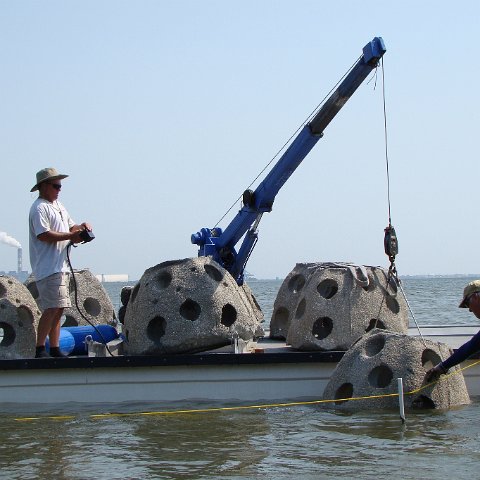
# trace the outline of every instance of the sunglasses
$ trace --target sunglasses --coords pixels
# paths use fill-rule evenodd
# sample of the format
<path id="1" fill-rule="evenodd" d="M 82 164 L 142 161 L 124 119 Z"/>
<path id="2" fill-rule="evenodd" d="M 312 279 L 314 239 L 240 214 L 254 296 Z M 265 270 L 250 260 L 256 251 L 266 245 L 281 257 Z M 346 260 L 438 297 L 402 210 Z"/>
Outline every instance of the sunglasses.
<path id="1" fill-rule="evenodd" d="M 469 307 L 469 305 L 471 300 L 474 295 L 476 295 L 477 292 L 474 293 L 468 296 L 465 300 L 465 304 L 468 309 Z"/>
<path id="2" fill-rule="evenodd" d="M 58 191 L 62 188 L 62 184 L 50 183 L 48 184 L 52 186 L 52 187 Z"/>

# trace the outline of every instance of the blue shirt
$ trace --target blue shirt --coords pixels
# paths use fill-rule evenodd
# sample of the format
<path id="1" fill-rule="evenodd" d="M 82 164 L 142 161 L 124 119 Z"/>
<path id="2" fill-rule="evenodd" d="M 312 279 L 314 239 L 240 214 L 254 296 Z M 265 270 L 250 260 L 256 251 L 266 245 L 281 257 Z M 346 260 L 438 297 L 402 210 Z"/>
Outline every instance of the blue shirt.
<path id="1" fill-rule="evenodd" d="M 471 338 L 471 339 L 460 347 L 446 360 L 442 362 L 442 366 L 447 370 L 454 366 L 459 364 L 465 360 L 472 355 L 480 350 L 480 331 Z"/>

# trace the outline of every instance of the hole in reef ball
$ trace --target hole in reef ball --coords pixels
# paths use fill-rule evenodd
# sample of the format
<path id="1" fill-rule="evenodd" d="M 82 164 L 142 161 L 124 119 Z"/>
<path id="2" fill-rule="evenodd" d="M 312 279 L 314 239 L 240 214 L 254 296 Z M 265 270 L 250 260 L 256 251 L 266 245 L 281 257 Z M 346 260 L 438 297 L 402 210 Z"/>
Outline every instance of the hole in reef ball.
<path id="1" fill-rule="evenodd" d="M 300 292 L 303 288 L 305 284 L 305 280 L 304 276 L 300 274 L 296 274 L 289 280 L 288 284 L 288 288 L 292 293 L 296 293 Z"/>
<path id="2" fill-rule="evenodd" d="M 39 295 L 39 293 L 35 282 L 30 282 L 27 287 L 34 299 L 38 299 Z"/>
<path id="3" fill-rule="evenodd" d="M 441 360 L 440 355 L 436 352 L 432 350 L 427 348 L 422 353 L 421 362 L 422 360 L 422 366 L 427 370 L 428 370 L 436 365 L 441 362 Z"/>
<path id="4" fill-rule="evenodd" d="M 374 329 L 375 328 L 379 329 L 386 330 L 386 326 L 385 325 L 381 320 L 375 319 L 374 318 L 370 320 L 369 324 L 365 330 L 365 332 L 368 332 Z"/>
<path id="5" fill-rule="evenodd" d="M 13 327 L 7 323 L 3 322 L 0 322 L 0 346 L 3 347 L 7 347 L 13 344 L 15 340 L 16 336 L 15 331 Z"/>
<path id="6" fill-rule="evenodd" d="M 367 292 L 371 292 L 371 291 L 375 290 L 376 284 L 375 286 L 375 281 L 372 275 L 367 275 L 369 281 L 368 286 L 363 286 L 362 289 Z"/>
<path id="7" fill-rule="evenodd" d="M 428 397 L 424 395 L 420 395 L 419 397 L 415 398 L 412 402 L 412 408 L 415 409 L 435 409 L 435 404 L 433 400 Z"/>
<path id="8" fill-rule="evenodd" d="M 342 399 L 348 399 L 352 397 L 353 393 L 353 385 L 350 383 L 343 383 L 337 390 L 335 394 L 335 405 L 339 405 L 346 402 L 348 400 L 339 400 Z"/>
<path id="9" fill-rule="evenodd" d="M 387 295 L 386 298 L 386 304 L 389 309 L 392 313 L 397 314 L 399 313 L 400 309 L 399 305 L 397 301 L 393 296 L 389 295 Z"/>
<path id="10" fill-rule="evenodd" d="M 7 293 L 7 291 L 6 287 L 2 284 L 0 282 L 0 297 L 5 297 Z"/>
<path id="11" fill-rule="evenodd" d="M 274 313 L 273 318 L 275 325 L 276 328 L 281 332 L 282 332 L 286 333 L 288 329 L 288 325 L 289 313 L 288 309 L 284 307 L 279 307 Z"/>
<path id="12" fill-rule="evenodd" d="M 229 327 L 236 321 L 237 317 L 237 312 L 234 306 L 228 303 L 224 305 L 222 309 L 221 322 L 224 326 Z"/>
<path id="13" fill-rule="evenodd" d="M 332 298 L 338 291 L 338 285 L 336 281 L 332 279 L 325 279 L 317 286 L 317 290 L 318 292 L 323 298 L 328 299 Z"/>
<path id="14" fill-rule="evenodd" d="M 384 388 L 388 386 L 391 382 L 393 377 L 393 372 L 388 366 L 384 365 L 379 365 L 370 372 L 368 376 L 368 380 L 371 386 L 377 388 Z"/>
<path id="15" fill-rule="evenodd" d="M 297 309 L 296 308 L 295 318 L 299 319 L 300 318 L 304 315 L 306 308 L 306 301 L 304 297 L 299 303 Z"/>
<path id="16" fill-rule="evenodd" d="M 192 321 L 197 320 L 201 313 L 201 308 L 198 303 L 191 299 L 186 299 L 180 307 L 180 315 L 186 319 Z"/>
<path id="17" fill-rule="evenodd" d="M 220 270 L 213 266 L 209 264 L 205 264 L 204 267 L 205 271 L 209 277 L 213 279 L 214 281 L 219 282 L 223 279 L 223 274 Z"/>
<path id="18" fill-rule="evenodd" d="M 17 316 L 19 321 L 25 325 L 33 324 L 34 320 L 33 314 L 29 308 L 25 306 L 21 306 L 16 309 Z"/>
<path id="19" fill-rule="evenodd" d="M 75 327 L 79 325 L 77 320 L 72 316 L 67 314 L 66 316 L 65 314 L 65 320 L 62 326 L 65 327 Z"/>
<path id="20" fill-rule="evenodd" d="M 160 288 L 167 288 L 170 284 L 172 280 L 172 276 L 170 272 L 165 270 L 162 270 L 156 277 L 156 282 Z"/>
<path id="21" fill-rule="evenodd" d="M 385 336 L 381 334 L 376 334 L 378 335 L 374 335 L 368 339 L 365 345 L 365 354 L 370 357 L 374 356 L 381 352 L 385 345 L 385 340 L 386 342 Z"/>
<path id="22" fill-rule="evenodd" d="M 156 316 L 151 320 L 149 322 L 146 330 L 147 336 L 151 341 L 155 343 L 159 343 L 162 337 L 165 335 L 167 322 L 164 318 L 160 316 Z"/>
<path id="23" fill-rule="evenodd" d="M 125 306 L 127 305 L 130 299 L 131 294 L 133 289 L 133 287 L 129 286 L 126 286 L 122 287 L 120 296 L 121 302 L 122 305 Z"/>
<path id="24" fill-rule="evenodd" d="M 316 338 L 320 340 L 324 339 L 330 335 L 333 329 L 333 322 L 331 318 L 327 317 L 321 317 L 316 320 L 313 325 L 312 330 L 312 335 Z"/>
<path id="25" fill-rule="evenodd" d="M 97 317 L 101 312 L 101 306 L 99 301 L 95 298 L 91 297 L 87 297 L 83 302 L 83 306 L 86 312 L 90 315 L 94 317 Z"/>

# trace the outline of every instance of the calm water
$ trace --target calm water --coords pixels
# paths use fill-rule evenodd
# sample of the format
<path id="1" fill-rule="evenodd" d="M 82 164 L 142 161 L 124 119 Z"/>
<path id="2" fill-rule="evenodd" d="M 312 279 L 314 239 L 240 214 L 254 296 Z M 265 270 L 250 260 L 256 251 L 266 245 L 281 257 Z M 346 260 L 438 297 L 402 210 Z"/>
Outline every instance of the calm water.
<path id="1" fill-rule="evenodd" d="M 124 408 L 132 416 L 95 418 L 89 414 L 108 411 L 109 407 L 85 408 L 69 420 L 43 419 L 18 423 L 15 412 L 0 414 L 0 479 L 34 479 L 41 478 L 72 479 L 246 479 L 398 478 L 411 479 L 449 478 L 464 479 L 479 478 L 477 463 L 480 459 L 480 444 L 478 440 L 480 402 L 476 398 L 471 405 L 444 412 L 426 412 L 408 413 L 406 425 L 402 425 L 396 412 L 337 413 L 312 406 L 192 414 L 140 416 L 136 412 L 164 410 L 164 405 L 131 405 Z M 419 324 L 474 323 L 474 319 L 457 307 L 466 278 L 431 278 L 427 279 L 404 279 L 403 286 Z M 260 281 L 251 284 L 268 321 L 280 281 Z M 120 284 L 106 284 L 113 301 L 118 308 Z M 52 409 L 29 414 L 56 415 L 62 411 L 72 411 L 71 404 Z M 169 408 L 196 408 L 216 405 L 192 405 L 176 404 Z"/>

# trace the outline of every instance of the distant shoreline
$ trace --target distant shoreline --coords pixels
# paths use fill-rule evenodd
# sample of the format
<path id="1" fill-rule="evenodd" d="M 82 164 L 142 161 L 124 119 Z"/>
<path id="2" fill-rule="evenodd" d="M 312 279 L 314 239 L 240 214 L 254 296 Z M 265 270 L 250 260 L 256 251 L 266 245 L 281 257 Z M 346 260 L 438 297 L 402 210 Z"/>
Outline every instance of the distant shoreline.
<path id="1" fill-rule="evenodd" d="M 467 274 L 425 274 L 403 275 L 399 275 L 399 279 L 431 279 L 446 278 L 444 279 L 453 278 L 480 278 L 480 274 L 474 274 L 471 273 Z M 18 279 L 23 282 L 28 276 L 30 272 L 21 272 L 22 275 L 20 275 L 16 272 L 12 272 L 0 271 L 0 275 L 7 276 L 12 276 Z M 251 278 L 245 279 L 246 283 L 260 282 L 265 281 L 282 281 L 285 279 L 280 277 L 272 278 L 261 278 L 249 277 Z M 140 279 L 132 280 L 134 279 L 122 280 L 117 281 L 113 280 L 101 282 L 102 283 L 137 283 Z"/>

